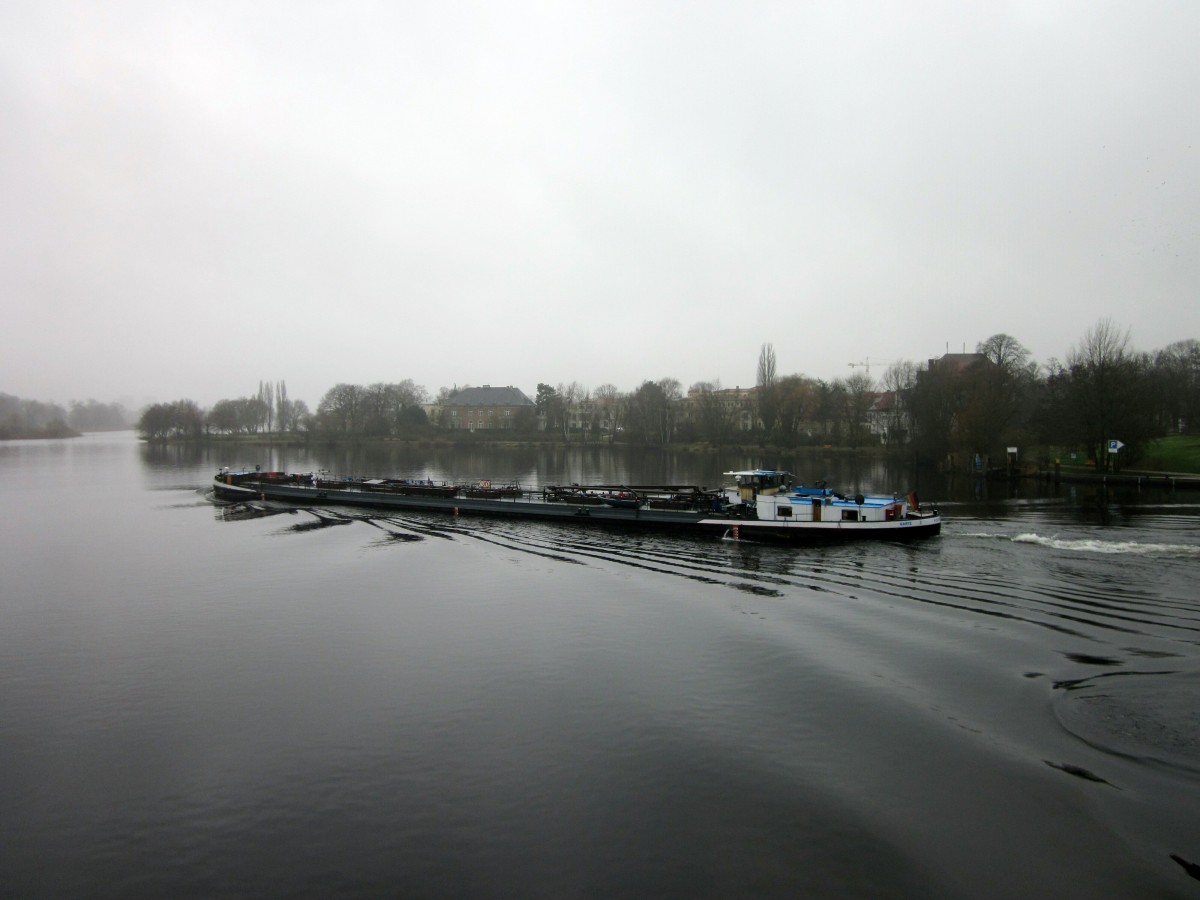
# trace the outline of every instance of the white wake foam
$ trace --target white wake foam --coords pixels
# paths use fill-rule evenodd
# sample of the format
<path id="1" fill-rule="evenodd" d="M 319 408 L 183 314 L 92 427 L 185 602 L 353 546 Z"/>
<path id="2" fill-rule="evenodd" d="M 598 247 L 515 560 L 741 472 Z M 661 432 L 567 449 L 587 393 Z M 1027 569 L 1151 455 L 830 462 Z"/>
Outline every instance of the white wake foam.
<path id="1" fill-rule="evenodd" d="M 1039 535 L 1035 533 L 1018 534 L 1011 539 L 1015 543 L 1028 543 L 1062 550 L 1113 555 L 1122 554 L 1145 556 L 1167 556 L 1200 558 L 1200 546 L 1176 544 L 1152 543 L 1129 541 L 1111 541 L 1091 538 L 1083 539 L 1069 539 Z"/>

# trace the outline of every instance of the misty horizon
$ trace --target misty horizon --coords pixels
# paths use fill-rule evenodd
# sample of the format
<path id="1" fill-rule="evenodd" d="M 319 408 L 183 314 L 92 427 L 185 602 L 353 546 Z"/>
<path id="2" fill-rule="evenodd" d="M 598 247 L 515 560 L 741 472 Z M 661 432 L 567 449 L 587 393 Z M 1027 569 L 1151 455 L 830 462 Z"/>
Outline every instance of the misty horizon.
<path id="1" fill-rule="evenodd" d="M 1200 333 L 1194 286 L 1200 282 L 1200 122 L 1187 112 L 1200 81 L 1193 45 L 1200 7 L 1174 4 L 1058 6 L 1023 2 L 977 9 L 946 2 L 891 9 L 867 3 L 738 9 L 719 4 L 441 5 L 434 7 L 115 3 L 96 7 L 50 2 L 0 8 L 0 100 L 5 136 L 2 281 L 7 325 L 0 340 L 0 388 L 14 395 L 56 402 L 87 397 L 139 405 L 186 396 L 206 404 L 246 394 L 261 378 L 286 379 L 293 396 L 315 405 L 333 384 L 416 380 L 432 392 L 456 384 L 612 383 L 628 391 L 647 378 L 750 386 L 759 345 L 774 342 L 781 370 L 830 381 L 856 371 L 851 364 L 930 359 L 1007 332 L 1042 362 L 1064 355 L 1090 325 L 1106 317 L 1132 329 L 1134 347 L 1151 351 Z"/>
<path id="2" fill-rule="evenodd" d="M 53 398 L 25 397 L 15 398 L 66 407 L 72 404 L 96 401 L 124 406 L 134 416 L 151 404 L 190 399 L 206 409 L 223 400 L 253 397 L 257 391 L 252 387 L 242 392 L 223 397 L 204 399 L 191 394 L 185 394 L 175 397 L 151 397 L 136 403 L 130 401 L 131 394 L 116 398 L 72 397 L 65 401 Z M 805 372 L 780 372 L 779 375 L 794 375 L 802 378 L 829 382 L 842 381 L 854 374 L 866 374 L 871 378 L 873 391 L 882 389 L 882 375 L 893 365 L 912 363 L 923 369 L 929 360 L 908 360 L 898 359 L 887 362 L 865 360 L 858 363 L 849 363 L 846 374 L 834 379 L 819 379 Z M 441 391 L 488 386 L 492 387 L 515 386 L 532 399 L 536 394 L 536 387 L 531 388 L 502 380 L 487 381 L 476 384 L 458 383 L 433 388 L 409 376 L 404 376 L 428 394 L 429 402 L 433 402 Z M 288 380 L 284 379 L 260 379 L 257 386 L 285 384 L 292 401 L 303 401 L 310 409 L 315 411 L 321 399 L 337 384 L 354 384 L 344 379 L 327 386 L 318 396 L 310 398 L 292 393 Z M 554 379 L 541 382 L 556 387 L 573 383 L 580 384 L 585 394 L 597 387 L 613 383 L 603 381 L 593 385 L 583 385 L 572 379 Z M 1052 359 L 1065 364 L 1068 355 L 1075 349 L 1074 345 L 1046 360 L 1032 360 L 1041 371 Z M 615 386 L 623 393 L 632 393 L 642 382 L 675 377 L 666 372 L 656 377 L 647 377 L 632 386 Z M 972 346 L 947 347 L 943 353 L 976 353 L 983 340 Z M 746 384 L 720 384 L 715 386 L 725 389 L 748 388 L 756 385 L 753 374 Z M 1145 349 L 1132 345 L 1128 348 L 1131 353 L 1153 353 L 1166 348 L 1160 347 Z M 688 383 L 679 380 L 683 390 L 706 381 L 702 379 Z M 1128 333 L 1128 329 L 1118 323 L 1112 323 L 1119 333 Z M 1191 339 L 1181 337 L 1177 343 Z M 0 390 L 0 396 L 9 393 Z"/>

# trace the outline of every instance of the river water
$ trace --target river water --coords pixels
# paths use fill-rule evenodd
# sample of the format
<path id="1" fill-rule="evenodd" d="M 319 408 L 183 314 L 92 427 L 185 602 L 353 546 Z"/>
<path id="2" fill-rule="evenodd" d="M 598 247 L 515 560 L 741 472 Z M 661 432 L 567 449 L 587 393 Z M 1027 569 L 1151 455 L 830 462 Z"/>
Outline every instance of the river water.
<path id="1" fill-rule="evenodd" d="M 817 457 L 788 460 L 588 451 L 358 449 L 148 448 L 126 433 L 59 442 L 0 442 L 0 489 L 5 502 L 0 564 L 0 895 L 18 897 L 1200 897 L 1200 495 L 925 481 L 918 489 L 948 517 L 941 537 L 915 544 L 795 548 L 434 515 L 320 517 L 306 510 L 215 505 L 206 488 L 219 465 L 492 481 L 720 482 L 723 469 L 778 464 L 852 490 L 912 488 L 903 470 Z"/>

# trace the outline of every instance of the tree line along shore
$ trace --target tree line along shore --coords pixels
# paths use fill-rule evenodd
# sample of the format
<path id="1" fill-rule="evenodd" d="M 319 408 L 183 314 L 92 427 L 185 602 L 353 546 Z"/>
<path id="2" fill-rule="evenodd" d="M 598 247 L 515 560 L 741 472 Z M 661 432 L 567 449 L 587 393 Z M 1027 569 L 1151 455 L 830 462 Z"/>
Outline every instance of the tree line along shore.
<path id="1" fill-rule="evenodd" d="M 681 448 L 740 447 L 779 451 L 813 448 L 904 454 L 918 462 L 958 471 L 1045 471 L 1051 469 L 1114 472 L 1144 469 L 1197 472 L 1190 441 L 1200 422 L 1200 342 L 1190 338 L 1149 353 L 1133 350 L 1129 332 L 1105 318 L 1090 328 L 1064 358 L 1037 364 L 1017 338 L 998 333 L 977 344 L 973 353 L 952 353 L 920 362 L 896 360 L 875 377 L 866 366 L 856 367 L 850 376 L 832 381 L 778 373 L 774 345 L 761 345 L 753 386 L 729 388 L 716 381 L 697 381 L 687 389 L 675 378 L 648 379 L 627 393 L 608 383 L 589 390 L 577 382 L 539 383 L 533 397 L 513 387 L 455 385 L 433 395 L 412 380 L 364 385 L 340 383 L 327 390 L 314 410 L 288 394 L 286 381 L 262 382 L 250 396 L 220 400 L 208 409 L 188 399 L 152 404 L 141 411 L 135 426 L 148 441 L 269 440 L 274 442 L 409 441 L 454 444 L 488 442 L 621 444 Z M 75 405 L 56 420 L 73 428 Z M 25 418 L 40 429 L 54 424 Z M 102 406 L 90 400 L 79 412 Z"/>
<path id="2" fill-rule="evenodd" d="M 52 439 L 77 437 L 86 431 L 120 430 L 129 428 L 135 417 L 120 403 L 105 404 L 93 399 L 82 401 L 73 400 L 66 406 L 22 398 L 5 393 L 0 393 L 0 440 L 39 439 Z"/>
<path id="3" fill-rule="evenodd" d="M 1200 342 L 1190 338 L 1149 353 L 1133 350 L 1129 331 L 1104 318 L 1091 327 L 1064 359 L 1037 364 L 1017 338 L 998 333 L 979 343 L 973 353 L 949 353 L 923 362 L 893 361 L 876 380 L 864 369 L 832 381 L 778 373 L 774 345 L 760 347 L 754 386 L 727 388 L 716 382 L 696 382 L 686 390 L 676 378 L 648 379 L 628 393 L 608 384 L 589 390 L 577 383 L 539 384 L 533 399 L 514 387 L 443 387 L 435 398 L 411 380 L 368 385 L 338 384 L 328 390 L 314 411 L 287 396 L 286 382 L 263 382 L 251 397 L 220 401 L 207 411 L 189 399 L 144 410 L 138 426 L 147 440 L 253 439 L 271 434 L 273 440 L 361 440 L 554 442 L 673 447 L 744 447 L 779 451 L 819 448 L 890 452 L 955 471 L 994 472 L 1068 471 L 1117 472 L 1152 466 L 1163 471 L 1197 472 L 1190 442 L 1200 422 Z"/>

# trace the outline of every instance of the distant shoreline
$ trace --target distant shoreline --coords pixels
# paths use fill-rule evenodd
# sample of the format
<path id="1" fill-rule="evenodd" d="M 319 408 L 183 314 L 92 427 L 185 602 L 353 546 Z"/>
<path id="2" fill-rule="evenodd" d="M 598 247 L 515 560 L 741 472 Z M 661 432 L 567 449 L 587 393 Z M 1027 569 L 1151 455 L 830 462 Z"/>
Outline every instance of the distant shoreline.
<path id="1" fill-rule="evenodd" d="M 60 428 L 52 426 L 42 429 L 27 430 L 16 433 L 6 433 L 0 430 L 0 440 L 47 440 L 70 439 L 82 437 L 83 433 L 66 427 Z"/>

